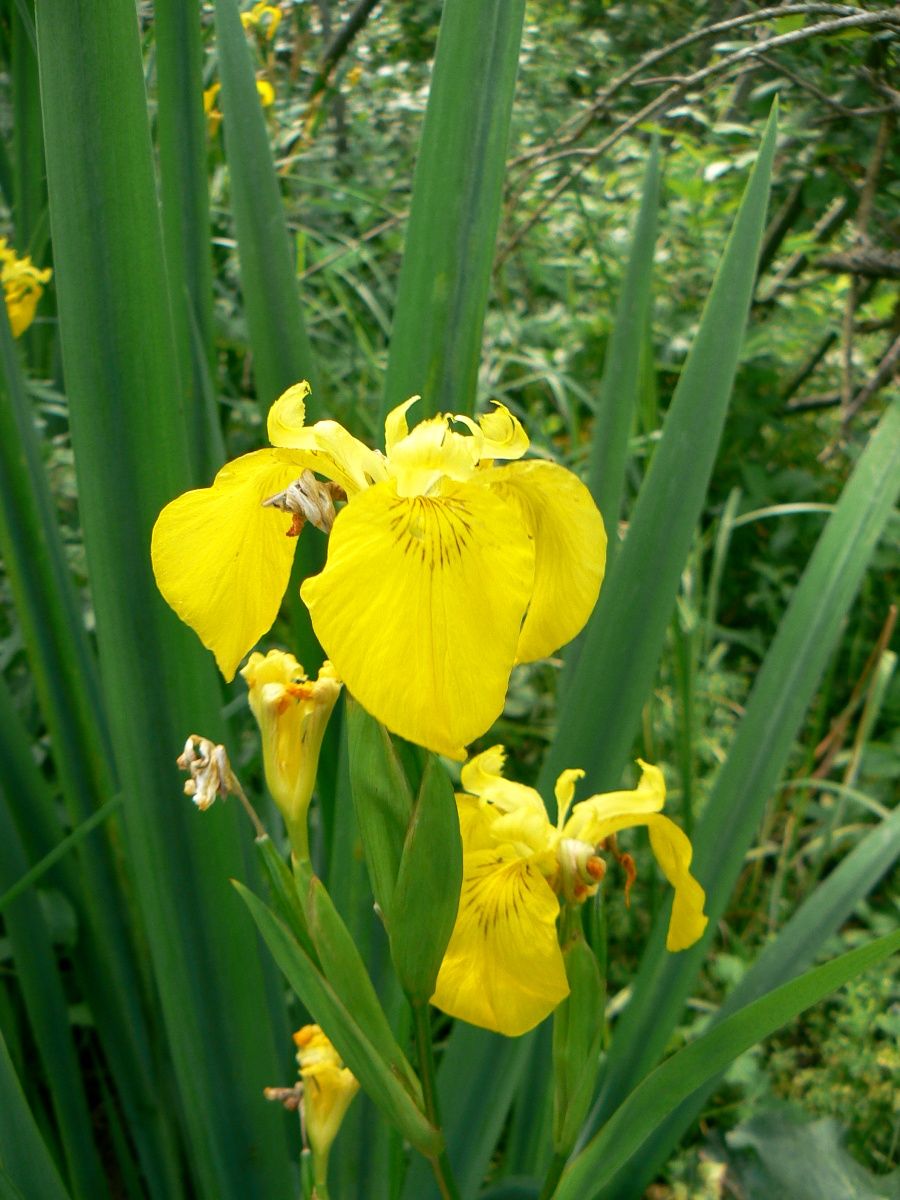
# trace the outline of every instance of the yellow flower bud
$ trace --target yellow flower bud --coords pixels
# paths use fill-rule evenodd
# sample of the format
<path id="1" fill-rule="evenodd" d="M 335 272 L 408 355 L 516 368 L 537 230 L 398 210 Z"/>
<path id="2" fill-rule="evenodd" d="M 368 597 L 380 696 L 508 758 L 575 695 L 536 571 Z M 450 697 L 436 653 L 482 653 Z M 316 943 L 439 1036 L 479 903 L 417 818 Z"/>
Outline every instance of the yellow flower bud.
<path id="1" fill-rule="evenodd" d="M 338 697 L 341 685 L 330 662 L 323 663 L 316 681 L 309 680 L 294 655 L 272 649 L 267 655 L 253 653 L 241 673 L 249 686 L 249 704 L 261 732 L 265 774 L 268 787 L 285 820 L 295 853 L 302 858 L 308 858 L 307 813 L 315 784 L 320 748 L 329 717 Z"/>
<path id="2" fill-rule="evenodd" d="M 313 1155 L 314 1171 L 317 1184 L 325 1184 L 329 1152 L 348 1108 L 360 1085 L 349 1069 L 345 1067 L 333 1045 L 318 1025 L 306 1025 L 292 1036 L 299 1051 L 296 1056 L 303 1085 L 301 1109 L 305 1134 Z"/>

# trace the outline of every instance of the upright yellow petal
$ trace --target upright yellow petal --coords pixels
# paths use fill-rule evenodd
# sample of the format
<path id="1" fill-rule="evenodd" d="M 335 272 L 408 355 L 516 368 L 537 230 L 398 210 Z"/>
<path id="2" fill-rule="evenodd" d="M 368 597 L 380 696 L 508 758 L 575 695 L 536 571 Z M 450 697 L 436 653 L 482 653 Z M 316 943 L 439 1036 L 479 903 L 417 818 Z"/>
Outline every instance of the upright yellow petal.
<path id="1" fill-rule="evenodd" d="M 316 456 L 306 464 L 314 471 L 340 484 L 349 496 L 387 477 L 383 456 L 366 446 L 335 421 L 323 420 L 311 426 L 305 425 L 305 401 L 310 392 L 308 382 L 302 381 L 285 391 L 270 408 L 267 420 L 267 434 L 272 445 L 284 449 L 305 451 Z"/>
<path id="2" fill-rule="evenodd" d="M 422 398 L 418 395 L 414 395 L 400 405 L 394 407 L 387 416 L 385 422 L 385 445 L 386 453 L 389 457 L 395 445 L 407 436 L 409 431 L 406 414 L 410 407 Z"/>
<path id="3" fill-rule="evenodd" d="M 521 517 L 535 541 L 535 577 L 533 593 L 517 651 L 517 661 L 526 662 L 548 656 L 578 634 L 588 620 L 598 596 L 605 566 L 606 536 L 602 519 L 587 488 L 569 471 L 553 463 L 530 460 L 482 470 L 476 478 L 507 499 L 517 503 Z"/>
<path id="4" fill-rule="evenodd" d="M 568 995 L 569 989 L 555 924 L 559 909 L 558 899 L 539 870 L 509 847 L 466 854 L 458 917 L 437 980 L 432 1003 L 452 1016 L 511 1037 L 525 1034 L 547 1016 Z"/>
<path id="5" fill-rule="evenodd" d="M 190 625 L 214 655 L 225 678 L 231 680 L 241 659 L 273 624 L 289 579 L 296 540 L 285 536 L 291 520 L 274 508 L 262 508 L 262 500 L 286 487 L 307 465 L 306 456 L 268 449 L 245 455 L 221 468 L 210 488 L 189 491 L 165 506 L 154 526 L 151 543 L 152 566 L 161 594 L 184 622 Z"/>
<path id="6" fill-rule="evenodd" d="M 571 815 L 563 826 L 563 835 L 594 845 L 618 830 L 638 823 L 637 817 L 661 811 L 664 807 L 666 794 L 663 774 L 657 766 L 638 760 L 642 770 L 642 776 L 636 788 L 596 795 L 575 805 Z"/>
<path id="7" fill-rule="evenodd" d="M 494 409 L 482 415 L 475 421 L 463 414 L 454 415 L 454 420 L 465 424 L 478 439 L 480 460 L 500 459 L 509 460 L 521 458 L 529 448 L 530 442 L 524 428 L 516 417 L 500 402 L 494 401 Z"/>
<path id="8" fill-rule="evenodd" d="M 509 507 L 485 488 L 461 485 L 439 497 L 400 498 L 388 482 L 361 492 L 338 514 L 330 539 L 325 571 L 305 581 L 300 592 L 309 609 L 316 634 L 346 686 L 371 714 L 393 731 L 436 752 L 463 760 L 466 744 L 487 730 L 502 710 L 519 631 L 532 583 L 533 553 L 530 539 L 510 518 Z"/>

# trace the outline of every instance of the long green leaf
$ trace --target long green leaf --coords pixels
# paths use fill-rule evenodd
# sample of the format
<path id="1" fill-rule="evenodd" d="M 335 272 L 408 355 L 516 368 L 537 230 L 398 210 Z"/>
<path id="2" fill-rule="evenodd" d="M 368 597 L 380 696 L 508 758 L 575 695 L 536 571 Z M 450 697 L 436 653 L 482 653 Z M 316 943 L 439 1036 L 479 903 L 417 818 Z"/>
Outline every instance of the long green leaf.
<path id="1" fill-rule="evenodd" d="M 240 265 L 242 295 L 252 354 L 257 398 L 264 426 L 270 404 L 289 386 L 306 378 L 313 391 L 306 410 L 327 411 L 326 382 L 318 370 L 303 319 L 290 237 L 264 116 L 258 96 L 252 60 L 236 0 L 214 0 L 225 144 Z M 286 599 L 292 630 L 292 648 L 309 671 L 323 660 L 306 610 L 299 599 L 298 580 L 319 570 L 324 562 L 324 545 L 310 537 L 301 538 Z"/>
<path id="2" fill-rule="evenodd" d="M 784 768 L 795 737 L 891 510 L 900 484 L 900 401 L 888 409 L 859 461 L 817 545 L 759 673 L 730 754 L 718 777 L 694 838 L 694 870 L 706 890 L 710 922 L 705 938 L 689 950 L 670 956 L 664 949 L 666 914 L 657 923 L 634 986 L 634 998 L 624 1012 L 613 1039 L 597 1120 L 607 1115 L 659 1057 L 678 1018 L 728 900 L 766 804 Z"/>
<path id="3" fill-rule="evenodd" d="M 181 379 L 185 387 L 185 405 L 190 448 L 198 485 L 207 483 L 225 458 L 222 434 L 207 383 L 212 369 L 213 337 L 212 273 L 207 166 L 206 118 L 203 109 L 202 50 L 199 0 L 158 0 L 154 7 L 158 93 L 157 126 L 159 149 L 161 209 L 164 242 Z"/>
<path id="4" fill-rule="evenodd" d="M 67 998 L 56 964 L 51 937 L 36 893 L 22 894 L 4 911 L 4 922 L 11 947 L 16 979 L 25 1003 L 28 1019 L 43 1066 L 45 1078 L 52 1081 L 51 1094 L 54 1116 L 65 1156 L 68 1176 L 74 1196 L 87 1200 L 99 1200 L 109 1194 L 102 1166 L 93 1140 L 91 1118 L 69 1021 Z M 11 797 L 0 782 L 0 886 L 6 886 L 25 873 L 28 862 L 10 814 Z"/>
<path id="5" fill-rule="evenodd" d="M 439 1105 L 449 1158 L 463 1197 L 476 1195 L 503 1130 L 509 1110 L 521 1081 L 528 1058 L 528 1040 L 504 1038 L 457 1021 L 447 1042 L 438 1074 Z M 402 1195 L 404 1200 L 437 1200 L 437 1192 L 427 1164 L 417 1161 L 411 1164 Z"/>
<path id="6" fill-rule="evenodd" d="M 440 1135 L 429 1123 L 391 1067 L 380 1055 L 327 981 L 319 972 L 284 925 L 259 898 L 238 882 L 232 882 L 247 906 L 262 936 L 289 983 L 337 1048 L 342 1058 L 371 1098 L 423 1154 L 434 1153 L 440 1146 Z"/>
<path id="7" fill-rule="evenodd" d="M 701 320 L 700 326 L 671 403 L 661 439 L 637 501 L 627 536 L 614 561 L 587 630 L 575 670 L 559 703 L 559 732 L 545 760 L 540 785 L 545 794 L 561 769 L 576 766 L 586 769 L 592 789 L 618 786 L 655 672 L 685 562 L 713 468 L 740 351 L 755 277 L 756 263 L 763 229 L 776 136 L 776 114 L 773 110 Z"/>
<path id="8" fill-rule="evenodd" d="M 242 294 L 252 350 L 257 396 L 264 421 L 270 406 L 283 390 L 302 379 L 308 379 L 313 390 L 312 404 L 318 408 L 324 398 L 302 316 L 297 280 L 282 200 L 263 112 L 258 96 L 253 65 L 236 0 L 215 0 L 215 15 L 224 131 L 233 209 L 240 257 Z"/>
<path id="9" fill-rule="evenodd" d="M 54 760 L 72 826 L 82 826 L 93 818 L 97 805 L 116 791 L 109 736 L 97 670 L 67 565 L 29 404 L 4 308 L 0 318 L 0 545 L 28 655 L 31 674 L 51 739 Z M 132 1134 L 154 1195 L 178 1195 L 164 1124 L 159 1121 L 159 1086 L 150 1057 L 150 1036 L 142 1003 L 142 983 L 133 946 L 132 915 L 115 877 L 106 831 L 83 844 L 76 863 L 64 872 L 69 898 L 78 910 L 81 929 L 80 951 L 75 966 L 132 1125 Z M 28 803 L 43 788 L 6 689 L 0 689 L 4 773 L 19 808 L 17 818 L 31 859 L 48 854 L 64 835 L 51 799 L 42 794 Z"/>
<path id="10" fill-rule="evenodd" d="M 103 679 L 123 796 L 130 865 L 143 916 L 176 1075 L 196 1192 L 215 1199 L 282 1196 L 290 1188 L 291 1172 L 285 1131 L 257 1101 L 261 1089 L 278 1077 L 287 1034 L 284 1012 L 270 1008 L 257 940 L 226 877 L 251 870 L 249 837 L 239 838 L 236 813 L 228 807 L 199 824 L 186 805 L 164 803 L 181 789 L 171 758 L 192 729 L 221 736 L 220 685 L 208 656 L 156 595 L 148 555 L 150 528 L 161 506 L 188 485 L 191 474 L 167 287 L 136 13 L 130 0 L 38 0 L 37 28 L 60 328 L 86 551 L 92 584 Z M 227 1013 L 235 1028 L 256 1030 L 252 1039 L 222 1038 L 209 1013 Z"/>
<path id="11" fill-rule="evenodd" d="M 642 351 L 649 319 L 653 261 L 656 238 L 660 187 L 659 144 L 655 137 L 648 159 L 640 207 L 634 232 L 628 264 L 617 306 L 598 397 L 591 449 L 588 483 L 608 531 L 608 565 L 618 547 L 617 532 L 623 493 L 629 441 L 638 396 Z"/>
<path id="12" fill-rule="evenodd" d="M 900 808 L 870 832 L 797 910 L 776 938 L 767 945 L 759 957 L 727 998 L 715 1017 L 716 1021 L 799 974 L 810 962 L 821 945 L 836 932 L 862 898 L 873 890 L 900 855 Z M 680 1103 L 651 1134 L 639 1151 L 601 1193 L 603 1200 L 622 1200 L 641 1192 L 700 1113 L 711 1091 L 717 1086 L 721 1077 L 717 1075 Z"/>
<path id="13" fill-rule="evenodd" d="M 384 397 L 385 412 L 415 393 L 423 396 L 419 416 L 437 412 L 471 412 L 474 406 L 484 317 L 490 284 L 524 11 L 524 0 L 445 0 L 425 121 L 414 180 L 413 198 L 395 309 Z"/>
<path id="14" fill-rule="evenodd" d="M 900 948 L 899 931 L 847 953 L 762 997 L 736 1012 L 659 1066 L 633 1091 L 600 1132 L 567 1168 L 554 1195 L 554 1200 L 591 1200 L 676 1105 L 746 1050 L 851 979 L 883 961 Z"/>
<path id="15" fill-rule="evenodd" d="M 12 1063 L 2 1031 L 0 1031 L 0 1109 L 3 1113 L 3 1119 L 0 1123 L 0 1193 L 4 1200 L 33 1200 L 39 1196 L 42 1200 L 71 1200 L 31 1112 Z"/>

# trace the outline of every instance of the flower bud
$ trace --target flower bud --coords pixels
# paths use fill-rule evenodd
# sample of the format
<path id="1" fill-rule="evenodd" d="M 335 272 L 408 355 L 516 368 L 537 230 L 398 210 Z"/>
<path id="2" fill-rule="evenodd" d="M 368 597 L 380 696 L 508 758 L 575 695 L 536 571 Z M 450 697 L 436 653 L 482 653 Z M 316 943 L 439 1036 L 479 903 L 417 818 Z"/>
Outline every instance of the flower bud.
<path id="1" fill-rule="evenodd" d="M 305 1134 L 313 1155 L 316 1183 L 325 1182 L 329 1152 L 348 1108 L 360 1085 L 349 1068 L 345 1067 L 335 1048 L 318 1025 L 305 1025 L 292 1036 L 299 1051 L 296 1056 L 303 1085 L 301 1109 Z"/>
<path id="2" fill-rule="evenodd" d="M 329 717 L 338 697 L 341 685 L 330 662 L 323 663 L 316 681 L 309 680 L 294 655 L 272 649 L 266 656 L 254 652 L 241 672 L 249 687 L 249 703 L 261 732 L 265 774 L 268 787 L 285 820 L 295 853 L 302 858 L 308 858 L 307 813 L 315 784 L 320 748 Z"/>

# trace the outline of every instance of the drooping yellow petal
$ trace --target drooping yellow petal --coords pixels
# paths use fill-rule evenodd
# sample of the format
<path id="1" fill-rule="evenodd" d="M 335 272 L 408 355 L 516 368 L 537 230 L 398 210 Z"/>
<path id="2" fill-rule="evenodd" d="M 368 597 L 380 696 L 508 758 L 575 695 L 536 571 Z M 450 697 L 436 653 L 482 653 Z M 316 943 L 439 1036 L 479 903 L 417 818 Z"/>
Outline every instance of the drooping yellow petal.
<path id="1" fill-rule="evenodd" d="M 675 891 L 666 944 L 669 951 L 675 952 L 689 947 L 701 937 L 708 923 L 708 918 L 704 915 L 705 891 L 689 871 L 692 858 L 692 847 L 689 839 L 679 827 L 661 814 L 647 818 L 652 849 L 660 867 Z"/>
<path id="2" fill-rule="evenodd" d="M 587 488 L 569 471 L 548 461 L 514 462 L 479 472 L 477 478 L 504 497 L 517 503 L 521 516 L 535 540 L 535 587 L 520 639 L 516 661 L 527 662 L 547 656 L 576 636 L 585 624 L 595 604 L 605 568 L 606 536 L 602 519 Z"/>
<path id="3" fill-rule="evenodd" d="M 273 624 L 289 579 L 296 539 L 285 537 L 290 521 L 275 508 L 262 508 L 262 500 L 280 491 L 309 464 L 305 455 L 265 449 L 241 457 L 221 468 L 211 487 L 185 492 L 163 509 L 152 531 L 151 554 L 154 573 L 161 593 L 180 618 L 191 626 L 214 655 L 225 678 L 231 680 L 241 659 Z"/>
<path id="4" fill-rule="evenodd" d="M 371 714 L 393 731 L 436 752 L 463 760 L 466 744 L 487 730 L 502 710 L 521 620 L 531 588 L 533 565 L 531 540 L 510 519 L 509 507 L 486 488 L 460 485 L 438 497 L 402 498 L 388 482 L 359 493 L 338 515 L 330 538 L 325 571 L 305 581 L 301 591 L 318 638 L 347 687 Z"/>
<path id="5" fill-rule="evenodd" d="M 510 1037 L 525 1034 L 547 1016 L 568 995 L 569 989 L 555 924 L 559 909 L 558 899 L 537 867 L 508 847 L 493 850 L 484 850 L 465 855 L 462 890 L 457 920 L 437 980 L 432 1003 L 451 1015 Z"/>
<path id="6" fill-rule="evenodd" d="M 307 452 L 315 456 L 306 464 L 313 470 L 338 483 L 351 496 L 374 483 L 387 478 L 383 457 L 352 436 L 343 426 L 332 420 L 320 421 L 311 426 L 305 425 L 305 400 L 310 392 L 309 384 L 302 380 L 282 394 L 271 407 L 267 419 L 267 434 L 272 445 L 280 448 Z"/>
<path id="7" fill-rule="evenodd" d="M 647 825 L 653 852 L 664 874 L 676 890 L 667 938 L 667 948 L 671 951 L 681 950 L 693 944 L 703 933 L 708 920 L 703 913 L 705 892 L 689 870 L 692 858 L 692 846 L 682 830 L 660 812 L 665 803 L 665 786 L 662 773 L 658 767 L 638 760 L 643 772 L 637 788 L 594 796 L 576 805 L 563 828 L 563 836 L 594 845 L 623 829 Z"/>

